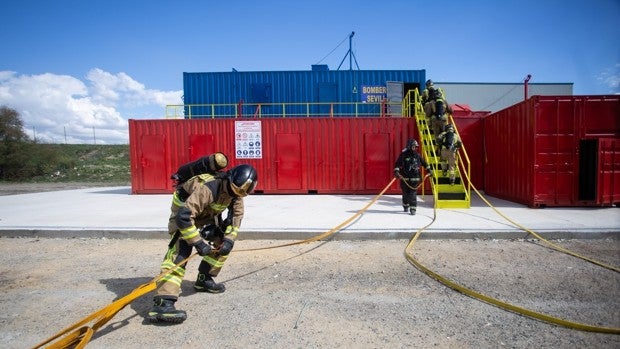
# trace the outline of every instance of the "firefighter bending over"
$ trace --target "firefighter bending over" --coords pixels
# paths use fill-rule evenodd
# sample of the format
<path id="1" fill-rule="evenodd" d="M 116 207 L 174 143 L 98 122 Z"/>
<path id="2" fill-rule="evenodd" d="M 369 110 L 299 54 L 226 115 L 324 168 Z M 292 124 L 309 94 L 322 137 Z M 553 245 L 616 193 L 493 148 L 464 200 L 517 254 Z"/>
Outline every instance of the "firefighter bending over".
<path id="1" fill-rule="evenodd" d="M 198 268 L 198 277 L 193 287 L 199 292 L 221 293 L 225 291 L 224 285 L 213 280 L 217 276 L 233 247 L 244 213 L 244 197 L 253 191 L 257 183 L 257 172 L 251 165 L 242 164 L 226 172 L 208 173 L 195 176 L 179 186 L 173 195 L 172 211 L 169 221 L 170 242 L 161 266 L 162 272 L 167 271 L 191 255 L 193 248 L 203 257 Z M 159 281 L 154 299 L 154 307 L 149 311 L 147 319 L 151 321 L 159 321 L 175 323 L 182 323 L 187 317 L 186 311 L 175 309 L 174 304 L 177 300 L 181 290 L 181 285 L 185 272 L 186 264 L 182 264 Z M 228 209 L 227 219 L 222 219 L 221 213 Z"/>
<path id="2" fill-rule="evenodd" d="M 406 147 L 400 154 L 395 164 L 394 172 L 394 176 L 400 180 L 400 185 L 402 192 L 402 203 L 404 211 L 405 212 L 409 211 L 410 215 L 415 215 L 417 207 L 417 188 L 421 180 L 420 166 L 424 167 L 431 176 L 433 172 L 427 163 L 417 151 L 418 143 L 415 139 L 408 139 Z"/>

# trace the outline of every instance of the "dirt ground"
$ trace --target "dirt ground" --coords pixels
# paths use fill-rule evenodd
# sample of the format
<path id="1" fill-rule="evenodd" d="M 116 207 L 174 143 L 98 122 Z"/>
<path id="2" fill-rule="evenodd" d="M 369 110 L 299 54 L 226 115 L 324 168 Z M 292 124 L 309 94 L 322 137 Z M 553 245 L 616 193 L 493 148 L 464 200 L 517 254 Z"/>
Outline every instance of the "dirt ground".
<path id="1" fill-rule="evenodd" d="M 284 244 L 288 241 L 240 240 L 217 280 L 225 283 L 227 290 L 221 294 L 195 293 L 192 286 L 197 274 L 198 257 L 190 260 L 177 307 L 187 311 L 188 319 L 181 325 L 152 324 L 144 319 L 152 304 L 152 293 L 138 298 L 115 316 L 95 334 L 87 348 L 192 348 L 213 347 L 248 348 L 620 348 L 620 335 L 582 331 L 544 322 L 496 307 L 453 290 L 420 271 L 404 256 L 407 240 L 326 241 L 248 252 L 240 250 Z M 30 348 L 130 292 L 157 276 L 167 240 L 107 239 L 1 238 L 0 243 L 0 341 L 4 348 Z M 475 291 L 521 307 L 569 321 L 600 327 L 620 328 L 620 273 L 550 249 L 534 240 L 423 240 L 414 243 L 413 256 L 423 265 L 442 276 Z M 565 248 L 615 267 L 620 266 L 620 239 L 590 239 L 553 241 Z"/>
<path id="2" fill-rule="evenodd" d="M 418 270 L 403 256 L 407 240 L 380 241 L 327 241 L 253 252 L 235 252 L 229 259 L 218 280 L 225 283 L 227 290 L 221 294 L 205 294 L 192 291 L 199 259 L 190 260 L 178 307 L 188 312 L 188 319 L 181 325 L 150 324 L 144 317 L 151 306 L 152 293 L 136 299 L 99 330 L 89 344 L 88 348 L 183 348 L 206 347 L 253 348 L 499 348 L 551 347 L 556 348 L 620 348 L 620 336 L 582 331 L 546 323 L 507 311 L 452 290 Z M 0 340 L 5 348 L 30 348 L 156 277 L 166 245 L 164 240 L 57 239 L 0 238 L 0 285 L 2 313 L 0 317 Z M 519 306 L 567 320 L 597 326 L 620 328 L 619 298 L 620 274 L 527 241 L 489 240 L 419 240 L 414 247 L 414 255 L 422 264 L 443 276 L 479 292 Z M 563 246 L 616 266 L 620 264 L 620 246 L 616 240 L 572 240 L 560 242 Z M 268 241 L 240 240 L 234 248 L 241 249 L 271 245 Z"/>

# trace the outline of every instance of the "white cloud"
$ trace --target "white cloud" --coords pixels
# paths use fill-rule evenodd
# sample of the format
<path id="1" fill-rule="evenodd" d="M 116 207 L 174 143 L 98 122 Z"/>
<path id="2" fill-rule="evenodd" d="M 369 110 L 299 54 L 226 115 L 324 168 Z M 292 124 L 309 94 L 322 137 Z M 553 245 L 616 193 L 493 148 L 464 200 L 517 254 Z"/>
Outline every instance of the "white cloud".
<path id="1" fill-rule="evenodd" d="M 58 143 L 73 143 L 128 144 L 128 119 L 162 118 L 165 113 L 165 106 L 169 104 L 180 104 L 182 91 L 168 91 L 150 90 L 123 72 L 114 74 L 95 68 L 88 72 L 84 81 L 71 76 L 48 73 L 37 75 L 22 75 L 9 71 L 0 71 L 0 105 L 5 105 L 18 111 L 24 121 L 26 133 L 41 142 Z"/>
<path id="2" fill-rule="evenodd" d="M 607 68 L 597 76 L 597 80 L 599 81 L 610 90 L 611 93 L 618 94 L 620 93 L 620 63 L 618 63 L 612 68 Z"/>

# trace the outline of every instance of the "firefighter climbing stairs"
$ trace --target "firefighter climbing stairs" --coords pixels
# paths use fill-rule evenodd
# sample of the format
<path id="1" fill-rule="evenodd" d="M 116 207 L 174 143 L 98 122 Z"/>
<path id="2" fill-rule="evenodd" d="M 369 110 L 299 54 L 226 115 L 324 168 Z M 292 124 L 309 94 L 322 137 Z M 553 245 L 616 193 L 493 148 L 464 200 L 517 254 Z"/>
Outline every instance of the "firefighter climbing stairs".
<path id="1" fill-rule="evenodd" d="M 403 105 L 404 116 L 414 117 L 418 128 L 421 144 L 421 154 L 433 170 L 433 176 L 431 176 L 431 182 L 435 203 L 437 208 L 470 208 L 471 202 L 471 195 L 470 184 L 465 181 L 464 178 L 470 178 L 470 162 L 463 144 L 457 153 L 457 164 L 455 170 L 455 180 L 453 184 L 450 181 L 448 174 L 442 171 L 441 160 L 440 156 L 432 129 L 429 124 L 420 101 L 418 89 L 407 92 Z M 451 115 L 447 114 L 450 122 L 454 125 L 455 131 L 458 135 L 458 130 Z"/>

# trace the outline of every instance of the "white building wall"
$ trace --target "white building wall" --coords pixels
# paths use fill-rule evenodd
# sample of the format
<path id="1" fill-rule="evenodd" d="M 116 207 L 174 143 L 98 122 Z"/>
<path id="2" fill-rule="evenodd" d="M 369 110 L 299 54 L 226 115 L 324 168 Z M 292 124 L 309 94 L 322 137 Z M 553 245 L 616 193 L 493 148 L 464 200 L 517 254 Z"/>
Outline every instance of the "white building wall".
<path id="1" fill-rule="evenodd" d="M 523 83 L 464 83 L 442 82 L 434 82 L 434 84 L 444 90 L 448 103 L 455 104 L 468 105 L 472 111 L 487 111 L 494 112 L 511 106 L 524 100 L 525 95 Z M 528 97 L 535 95 L 573 95 L 573 83 L 528 83 Z"/>

